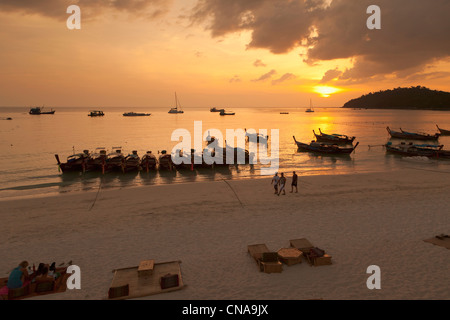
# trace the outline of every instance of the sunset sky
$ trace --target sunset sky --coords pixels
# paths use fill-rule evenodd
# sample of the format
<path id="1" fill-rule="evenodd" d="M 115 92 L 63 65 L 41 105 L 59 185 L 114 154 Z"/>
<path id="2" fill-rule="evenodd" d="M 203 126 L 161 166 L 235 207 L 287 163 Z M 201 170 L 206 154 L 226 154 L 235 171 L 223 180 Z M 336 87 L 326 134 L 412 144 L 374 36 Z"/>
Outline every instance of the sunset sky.
<path id="1" fill-rule="evenodd" d="M 221 106 L 238 107 L 300 107 L 308 105 L 311 98 L 318 107 L 340 107 L 348 100 L 369 92 L 398 87 L 422 85 L 434 89 L 450 91 L 450 18 L 450 0 L 370 0 L 101 0 L 96 1 L 84 0 L 0 0 L 0 106 L 30 106 L 34 105 L 91 107 L 99 106 L 170 107 L 173 103 L 173 94 L 176 90 L 184 108 Z M 73 3 L 81 7 L 81 30 L 68 30 L 66 8 Z M 382 30 L 369 30 L 366 25 L 368 6 L 373 4 L 381 8 Z"/>

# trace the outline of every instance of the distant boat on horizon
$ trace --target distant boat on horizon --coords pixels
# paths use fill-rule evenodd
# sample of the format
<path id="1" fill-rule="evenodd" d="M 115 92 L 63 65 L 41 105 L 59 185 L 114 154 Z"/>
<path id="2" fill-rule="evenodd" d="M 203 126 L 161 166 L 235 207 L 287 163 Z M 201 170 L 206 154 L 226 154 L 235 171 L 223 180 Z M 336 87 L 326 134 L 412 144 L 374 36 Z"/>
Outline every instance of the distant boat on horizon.
<path id="1" fill-rule="evenodd" d="M 315 112 L 312 106 L 312 102 L 310 98 L 310 107 L 306 109 L 306 111 L 304 112 L 310 113 Z"/>
<path id="2" fill-rule="evenodd" d="M 220 115 L 222 116 L 229 115 L 235 115 L 235 113 L 233 112 L 228 112 L 223 109 L 220 111 Z"/>
<path id="3" fill-rule="evenodd" d="M 102 111 L 96 110 L 92 110 L 88 115 L 88 116 L 93 117 L 104 116 L 104 112 Z"/>
<path id="4" fill-rule="evenodd" d="M 210 109 L 210 112 L 220 112 L 225 109 L 219 109 L 214 107 Z"/>
<path id="5" fill-rule="evenodd" d="M 175 93 L 175 107 L 171 108 L 168 113 L 171 114 L 181 114 L 185 112 L 181 110 L 181 104 L 179 104 L 179 103 L 176 92 Z M 180 106 L 180 110 L 178 109 Z"/>
<path id="6" fill-rule="evenodd" d="M 131 117 L 144 116 L 149 116 L 152 114 L 148 113 L 143 113 L 127 112 L 129 113 L 124 113 L 123 116 Z"/>
<path id="7" fill-rule="evenodd" d="M 35 107 L 30 109 L 29 114 L 34 115 L 50 114 L 54 114 L 55 112 L 55 110 L 47 111 L 45 112 L 43 111 L 44 107 Z"/>

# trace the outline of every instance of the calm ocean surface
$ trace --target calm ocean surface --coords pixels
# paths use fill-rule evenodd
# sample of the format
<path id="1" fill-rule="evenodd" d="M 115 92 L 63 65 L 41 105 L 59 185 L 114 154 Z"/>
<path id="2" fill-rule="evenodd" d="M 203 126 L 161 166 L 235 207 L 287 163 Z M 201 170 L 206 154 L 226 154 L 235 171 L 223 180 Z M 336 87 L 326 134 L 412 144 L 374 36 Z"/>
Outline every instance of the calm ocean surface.
<path id="1" fill-rule="evenodd" d="M 390 139 L 385 127 L 389 126 L 394 130 L 401 128 L 408 131 L 437 132 L 436 124 L 445 129 L 450 129 L 450 112 L 428 111 L 372 110 L 360 110 L 333 108 L 316 108 L 314 113 L 305 113 L 304 109 L 245 109 L 235 108 L 236 116 L 221 116 L 206 109 L 184 108 L 185 114 L 167 114 L 169 108 L 103 108 L 105 117 L 88 117 L 89 108 L 72 108 L 54 107 L 55 115 L 28 115 L 29 108 L 0 107 L 0 145 L 3 153 L 0 159 L 0 200 L 21 197 L 31 197 L 61 193 L 97 190 L 101 184 L 102 189 L 136 186 L 227 179 L 244 179 L 261 177 L 258 165 L 252 168 L 242 165 L 225 169 L 208 169 L 180 172 L 146 172 L 122 174 L 78 173 L 63 174 L 59 172 L 54 154 L 58 154 L 63 162 L 70 155 L 87 149 L 93 151 L 98 147 L 112 148 L 120 146 L 126 155 L 136 149 L 141 156 L 150 149 L 154 154 L 162 150 L 170 152 L 177 143 L 171 141 L 172 131 L 182 128 L 194 133 L 194 121 L 202 121 L 204 132 L 212 128 L 219 129 L 225 137 L 226 129 L 267 129 L 270 136 L 270 129 L 279 129 L 280 149 L 280 172 L 287 172 L 289 178 L 293 170 L 303 175 L 337 174 L 388 171 L 406 167 L 413 167 L 433 170 L 450 171 L 450 160 L 407 159 L 387 154 L 381 146 Z M 312 130 L 321 128 L 324 133 L 338 133 L 356 137 L 360 144 L 355 153 L 349 157 L 335 156 L 320 156 L 308 153 L 298 152 L 292 136 L 296 137 L 298 141 L 309 142 L 314 138 Z M 123 117 L 122 113 L 131 111 L 151 113 L 151 117 Z M 450 149 L 450 137 L 440 137 L 439 144 L 445 145 L 444 149 Z M 279 112 L 290 112 L 286 116 Z M 9 116 L 14 120 L 3 120 Z"/>

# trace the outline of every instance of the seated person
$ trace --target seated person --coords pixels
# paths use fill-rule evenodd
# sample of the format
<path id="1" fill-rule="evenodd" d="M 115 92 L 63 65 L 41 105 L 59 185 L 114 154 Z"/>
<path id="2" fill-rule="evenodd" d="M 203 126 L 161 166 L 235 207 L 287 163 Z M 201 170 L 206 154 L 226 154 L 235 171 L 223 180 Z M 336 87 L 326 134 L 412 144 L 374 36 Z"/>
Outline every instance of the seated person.
<path id="1" fill-rule="evenodd" d="M 35 277 L 41 275 L 43 272 L 43 268 L 47 265 L 43 263 L 39 263 L 38 267 L 34 275 Z"/>
<path id="2" fill-rule="evenodd" d="M 26 261 L 22 261 L 19 265 L 19 266 L 12 270 L 8 279 L 7 286 L 10 289 L 14 289 L 21 288 L 26 280 L 28 280 L 28 271 L 27 273 L 28 262 Z"/>
<path id="3" fill-rule="evenodd" d="M 53 281 L 55 280 L 54 277 L 48 274 L 49 273 L 49 269 L 48 265 L 45 265 L 42 270 L 42 273 L 35 278 L 36 283 L 42 282 Z"/>

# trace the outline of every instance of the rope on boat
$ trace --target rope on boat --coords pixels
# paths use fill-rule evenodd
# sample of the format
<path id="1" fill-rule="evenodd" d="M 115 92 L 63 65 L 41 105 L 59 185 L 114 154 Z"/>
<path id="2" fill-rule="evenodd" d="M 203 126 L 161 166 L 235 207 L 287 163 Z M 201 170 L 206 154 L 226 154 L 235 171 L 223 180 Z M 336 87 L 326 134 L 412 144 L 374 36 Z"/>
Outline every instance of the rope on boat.
<path id="1" fill-rule="evenodd" d="M 223 178 L 222 179 L 229 187 L 233 192 L 235 196 L 239 202 L 242 207 L 244 208 L 244 206 L 237 194 L 230 184 Z"/>
<path id="2" fill-rule="evenodd" d="M 103 180 L 103 176 L 100 180 L 100 182 L 96 196 L 93 203 L 89 209 L 88 211 L 92 211 L 91 210 L 94 206 L 97 200 L 99 193 L 100 192 Z"/>

